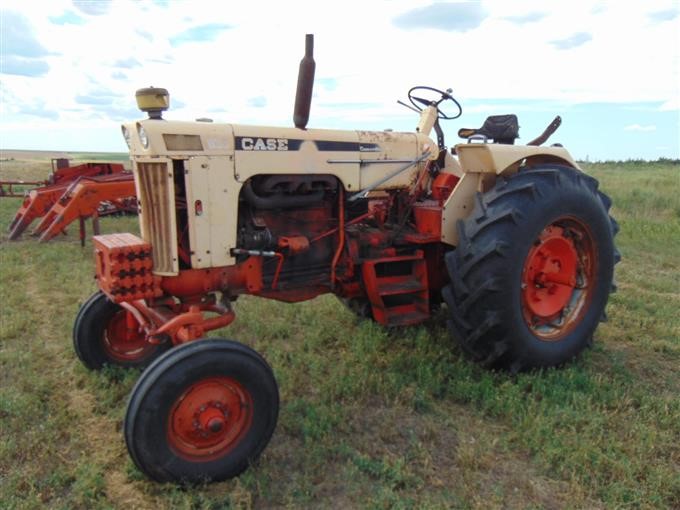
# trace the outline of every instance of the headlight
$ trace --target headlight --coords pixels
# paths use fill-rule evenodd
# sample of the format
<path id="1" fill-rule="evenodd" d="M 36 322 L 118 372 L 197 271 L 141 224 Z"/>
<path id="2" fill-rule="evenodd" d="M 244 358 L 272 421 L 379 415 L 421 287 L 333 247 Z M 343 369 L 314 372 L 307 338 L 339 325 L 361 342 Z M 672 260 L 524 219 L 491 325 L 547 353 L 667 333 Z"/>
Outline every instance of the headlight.
<path id="1" fill-rule="evenodd" d="M 131 142 L 130 133 L 126 126 L 121 126 L 122 133 L 126 143 L 128 147 L 128 149 L 131 149 Z"/>
<path id="2" fill-rule="evenodd" d="M 142 125 L 141 124 L 137 124 L 138 132 L 141 144 L 142 144 L 143 148 L 148 149 L 149 145 L 149 142 L 148 137 Z"/>

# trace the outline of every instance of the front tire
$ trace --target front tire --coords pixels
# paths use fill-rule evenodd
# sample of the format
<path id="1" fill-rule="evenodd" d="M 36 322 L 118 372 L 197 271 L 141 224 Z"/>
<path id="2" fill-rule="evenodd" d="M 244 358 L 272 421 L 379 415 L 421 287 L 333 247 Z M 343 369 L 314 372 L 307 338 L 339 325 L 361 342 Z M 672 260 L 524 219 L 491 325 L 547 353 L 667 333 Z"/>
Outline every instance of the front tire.
<path id="1" fill-rule="evenodd" d="M 203 339 L 176 347 L 158 359 L 143 373 L 131 393 L 124 425 L 125 439 L 129 453 L 139 469 L 152 479 L 162 482 L 195 483 L 219 481 L 237 476 L 256 460 L 269 442 L 277 422 L 279 403 L 278 387 L 271 369 L 264 359 L 252 349 L 236 342 L 219 339 Z"/>
<path id="2" fill-rule="evenodd" d="M 146 366 L 170 346 L 163 344 L 152 344 L 148 342 L 145 333 L 139 330 L 139 325 L 134 317 L 127 311 L 112 301 L 103 292 L 99 291 L 94 294 L 81 306 L 74 323 L 73 336 L 74 349 L 78 357 L 87 368 L 93 370 L 99 370 L 106 365 L 113 365 L 131 368 L 137 368 Z"/>
<path id="3" fill-rule="evenodd" d="M 596 180 L 569 167 L 544 166 L 498 180 L 490 191 L 476 196 L 475 207 L 468 218 L 458 222 L 459 245 L 445 257 L 452 284 L 444 288 L 443 295 L 450 311 L 449 326 L 465 354 L 475 361 L 492 368 L 505 368 L 514 371 L 559 365 L 578 355 L 591 343 L 593 333 L 602 317 L 612 285 L 614 265 L 619 257 L 613 242 L 618 226 L 608 214 L 611 201 L 598 190 Z"/>

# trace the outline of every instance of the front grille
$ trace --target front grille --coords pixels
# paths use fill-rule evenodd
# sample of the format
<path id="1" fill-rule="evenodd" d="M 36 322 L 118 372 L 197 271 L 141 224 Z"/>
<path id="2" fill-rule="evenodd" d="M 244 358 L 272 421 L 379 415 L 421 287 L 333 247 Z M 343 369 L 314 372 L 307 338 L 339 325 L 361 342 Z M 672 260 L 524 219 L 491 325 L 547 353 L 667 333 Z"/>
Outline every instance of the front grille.
<path id="1" fill-rule="evenodd" d="M 139 205 L 139 213 L 142 238 L 152 246 L 153 272 L 157 274 L 171 275 L 178 273 L 177 243 L 174 189 L 172 167 L 167 160 L 163 162 L 137 162 L 135 166 L 136 182 Z"/>

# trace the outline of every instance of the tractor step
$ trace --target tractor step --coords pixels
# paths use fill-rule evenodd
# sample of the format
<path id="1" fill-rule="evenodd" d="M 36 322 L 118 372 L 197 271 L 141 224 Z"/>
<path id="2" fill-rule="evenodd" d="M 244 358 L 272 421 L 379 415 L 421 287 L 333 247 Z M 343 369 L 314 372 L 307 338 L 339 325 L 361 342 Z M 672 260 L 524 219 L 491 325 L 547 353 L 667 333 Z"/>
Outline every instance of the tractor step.
<path id="1" fill-rule="evenodd" d="M 378 283 L 379 294 L 382 296 L 396 295 L 401 294 L 409 294 L 415 292 L 420 292 L 427 289 L 419 280 L 414 280 L 409 276 L 403 280 L 387 283 Z"/>
<path id="2" fill-rule="evenodd" d="M 388 324 L 386 325 L 392 327 L 397 326 L 406 326 L 419 324 L 423 322 L 429 318 L 431 314 L 427 313 L 418 311 L 410 311 L 412 312 L 396 315 L 390 315 L 388 319 Z"/>
<path id="3" fill-rule="evenodd" d="M 412 255 L 389 257 L 366 261 L 362 266 L 362 276 L 367 295 L 371 304 L 374 319 L 381 324 L 388 326 L 404 326 L 417 324 L 429 318 L 429 294 L 426 263 L 422 251 L 418 250 Z"/>

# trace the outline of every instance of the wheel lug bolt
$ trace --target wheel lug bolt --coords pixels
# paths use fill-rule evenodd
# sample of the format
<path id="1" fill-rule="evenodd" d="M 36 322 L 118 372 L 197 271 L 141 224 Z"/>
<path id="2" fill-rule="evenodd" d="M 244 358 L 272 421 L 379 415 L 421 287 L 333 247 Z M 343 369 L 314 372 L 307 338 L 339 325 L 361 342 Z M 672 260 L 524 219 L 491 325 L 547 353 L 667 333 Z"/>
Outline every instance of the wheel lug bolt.
<path id="1" fill-rule="evenodd" d="M 208 422 L 207 427 L 212 433 L 217 433 L 221 431 L 223 427 L 224 424 L 222 420 L 218 418 L 213 418 Z"/>

